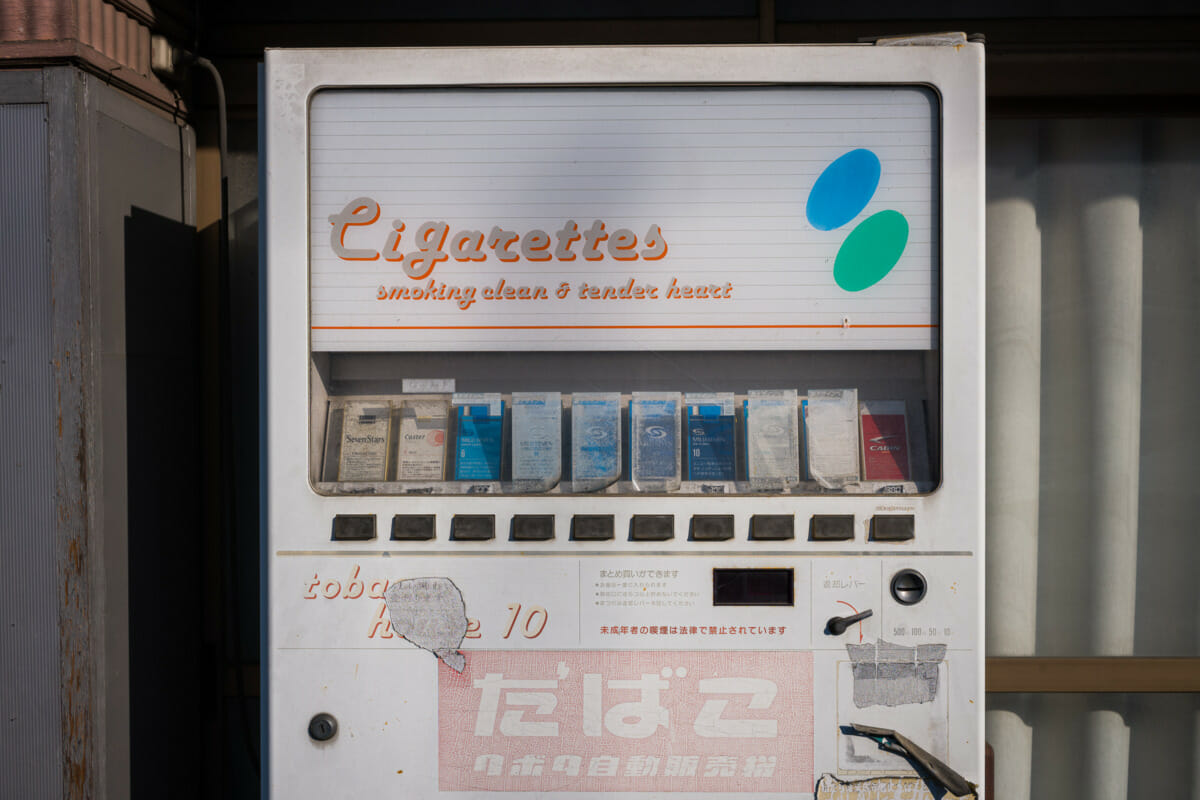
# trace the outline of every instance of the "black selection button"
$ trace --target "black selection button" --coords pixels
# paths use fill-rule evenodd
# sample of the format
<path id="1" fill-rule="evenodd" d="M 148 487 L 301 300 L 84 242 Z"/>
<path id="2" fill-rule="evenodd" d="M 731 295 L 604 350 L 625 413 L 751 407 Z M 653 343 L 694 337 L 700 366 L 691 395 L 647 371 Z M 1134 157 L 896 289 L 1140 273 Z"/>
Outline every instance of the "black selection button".
<path id="1" fill-rule="evenodd" d="M 340 514 L 333 517 L 332 530 L 332 541 L 361 541 L 372 540 L 376 538 L 376 515 L 350 515 Z"/>
<path id="2" fill-rule="evenodd" d="M 390 539 L 396 541 L 427 541 L 435 538 L 436 524 L 436 515 L 398 515 L 393 516 Z"/>
<path id="3" fill-rule="evenodd" d="M 810 541 L 846 541 L 854 539 L 854 515 L 814 515 L 810 522 Z"/>
<path id="4" fill-rule="evenodd" d="M 571 539 L 578 541 L 597 541 L 612 540 L 614 536 L 614 520 L 612 515 L 574 515 L 572 520 Z"/>
<path id="5" fill-rule="evenodd" d="M 795 520 L 793 515 L 754 515 L 751 519 L 749 536 L 750 540 L 773 541 L 790 540 L 795 538 Z"/>
<path id="6" fill-rule="evenodd" d="M 734 515 L 694 515 L 691 520 L 691 532 L 690 539 L 694 541 L 724 541 L 732 539 L 734 535 Z"/>
<path id="7" fill-rule="evenodd" d="M 495 515 L 455 515 L 452 520 L 450 538 L 454 540 L 467 541 L 483 541 L 493 539 L 495 534 Z"/>
<path id="8" fill-rule="evenodd" d="M 889 542 L 909 541 L 915 538 L 915 524 L 913 515 L 874 515 L 871 522 L 871 540 Z"/>
<path id="9" fill-rule="evenodd" d="M 552 540 L 554 536 L 555 519 L 553 515 L 514 515 L 512 519 L 511 540 L 516 541 L 541 541 Z"/>
<path id="10" fill-rule="evenodd" d="M 635 515 L 632 517 L 629 540 L 634 541 L 663 541 L 672 539 L 674 535 L 674 515 Z"/>

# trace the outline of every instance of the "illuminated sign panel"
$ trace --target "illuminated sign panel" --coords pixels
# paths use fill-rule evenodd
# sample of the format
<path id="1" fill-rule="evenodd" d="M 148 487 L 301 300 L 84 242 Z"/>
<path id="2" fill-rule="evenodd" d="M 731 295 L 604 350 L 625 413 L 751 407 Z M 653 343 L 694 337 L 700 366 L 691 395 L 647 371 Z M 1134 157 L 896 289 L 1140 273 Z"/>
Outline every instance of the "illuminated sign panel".
<path id="1" fill-rule="evenodd" d="M 502 89 L 323 91 L 314 95 L 310 112 L 312 339 L 314 350 L 605 349 L 929 349 L 936 343 L 936 97 L 924 88 L 834 88 L 781 86 L 754 88 Z"/>

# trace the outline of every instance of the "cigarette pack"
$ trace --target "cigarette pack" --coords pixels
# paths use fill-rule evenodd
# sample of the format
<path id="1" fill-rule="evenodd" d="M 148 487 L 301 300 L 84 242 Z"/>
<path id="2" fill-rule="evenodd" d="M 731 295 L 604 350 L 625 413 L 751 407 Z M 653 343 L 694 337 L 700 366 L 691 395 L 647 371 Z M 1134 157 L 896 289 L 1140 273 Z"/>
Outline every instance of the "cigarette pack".
<path id="1" fill-rule="evenodd" d="M 448 406 L 444 399 L 418 398 L 404 398 L 400 408 L 400 431 L 397 462 L 396 479 L 402 481 L 439 481 L 444 480 L 446 432 L 448 420 Z"/>
<path id="2" fill-rule="evenodd" d="M 804 416 L 808 476 L 825 488 L 839 489 L 859 478 L 859 441 L 857 389 L 813 389 L 807 393 Z"/>
<path id="3" fill-rule="evenodd" d="M 677 392 L 634 392 L 630 404 L 631 456 L 631 475 L 634 486 L 638 491 L 664 492 L 678 489 L 681 481 L 679 432 L 681 412 L 681 395 Z"/>
<path id="4" fill-rule="evenodd" d="M 860 421 L 862 464 L 862 478 L 868 481 L 908 481 L 912 479 L 909 437 L 905 403 L 901 401 L 873 401 L 860 403 Z"/>
<path id="5" fill-rule="evenodd" d="M 620 406 L 620 393 L 574 393 L 572 397 L 572 433 L 571 452 L 572 490 L 576 492 L 592 492 L 605 488 L 620 478 L 621 466 Z"/>
<path id="6" fill-rule="evenodd" d="M 337 481 L 385 481 L 387 474 L 391 408 L 387 401 L 361 401 L 352 400 L 339 404 L 342 420 L 338 460 Z"/>
<path id="7" fill-rule="evenodd" d="M 518 491 L 547 491 L 557 484 L 561 477 L 562 445 L 562 395 L 557 392 L 513 392 L 512 397 L 512 479 Z"/>
<path id="8" fill-rule="evenodd" d="M 503 422 L 504 404 L 499 394 L 456 394 L 452 396 L 452 403 L 457 409 L 457 430 L 454 475 L 456 481 L 498 481 L 501 476 L 501 458 L 503 450 Z"/>
<path id="9" fill-rule="evenodd" d="M 797 390 L 750 390 L 745 403 L 747 474 L 754 491 L 786 491 L 799 482 L 799 440 L 797 414 Z"/>
<path id="10" fill-rule="evenodd" d="M 687 479 L 693 481 L 733 481 L 736 477 L 735 452 L 735 430 L 734 395 L 730 393 L 689 393 L 685 397 L 687 441 Z"/>

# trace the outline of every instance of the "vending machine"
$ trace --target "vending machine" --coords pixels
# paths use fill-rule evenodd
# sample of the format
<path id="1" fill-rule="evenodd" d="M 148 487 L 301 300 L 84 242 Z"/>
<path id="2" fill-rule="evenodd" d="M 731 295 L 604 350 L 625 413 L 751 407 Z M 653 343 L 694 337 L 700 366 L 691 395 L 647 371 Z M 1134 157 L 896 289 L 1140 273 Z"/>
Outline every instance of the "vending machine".
<path id="1" fill-rule="evenodd" d="M 268 51 L 264 70 L 266 318 L 265 783 L 272 798 L 488 798 L 506 792 L 545 800 L 578 796 L 827 798 L 983 796 L 983 48 L 959 36 L 840 46 L 481 48 Z"/>

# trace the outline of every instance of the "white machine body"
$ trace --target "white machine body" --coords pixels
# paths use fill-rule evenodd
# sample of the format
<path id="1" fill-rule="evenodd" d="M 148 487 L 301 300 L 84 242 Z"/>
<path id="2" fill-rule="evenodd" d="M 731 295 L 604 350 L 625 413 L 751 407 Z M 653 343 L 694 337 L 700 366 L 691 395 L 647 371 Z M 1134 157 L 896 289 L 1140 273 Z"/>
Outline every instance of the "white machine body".
<path id="1" fill-rule="evenodd" d="M 983 543 L 984 489 L 983 52 L 978 44 L 951 46 L 775 46 L 320 50 L 268 50 L 265 67 L 267 448 L 265 717 L 267 786 L 272 797 L 486 798 L 500 792 L 561 799 L 581 792 L 631 797 L 814 797 L 821 781 L 922 775 L 911 761 L 850 730 L 852 723 L 895 730 L 974 784 L 983 784 Z M 585 431 L 571 422 L 597 391 L 618 396 L 621 473 L 595 490 L 583 481 Z M 854 474 L 839 476 L 818 421 L 841 399 L 853 405 Z M 733 433 L 712 452 L 729 459 L 729 475 L 707 474 L 692 413 L 724 405 Z M 877 411 L 898 408 L 906 426 L 903 474 L 873 476 L 873 446 L 894 460 L 888 432 L 865 427 Z M 675 402 L 676 473 L 662 469 L 653 426 L 637 421 Z M 776 448 L 789 432 L 761 425 L 780 392 L 795 408 L 795 454 L 780 473 Z M 513 413 L 534 392 L 547 393 L 558 428 L 541 441 Z M 419 400 L 445 410 L 431 428 L 406 410 Z M 445 453 L 404 455 L 403 437 Z M 309 725 L 322 713 L 337 723 L 335 733 Z"/>

